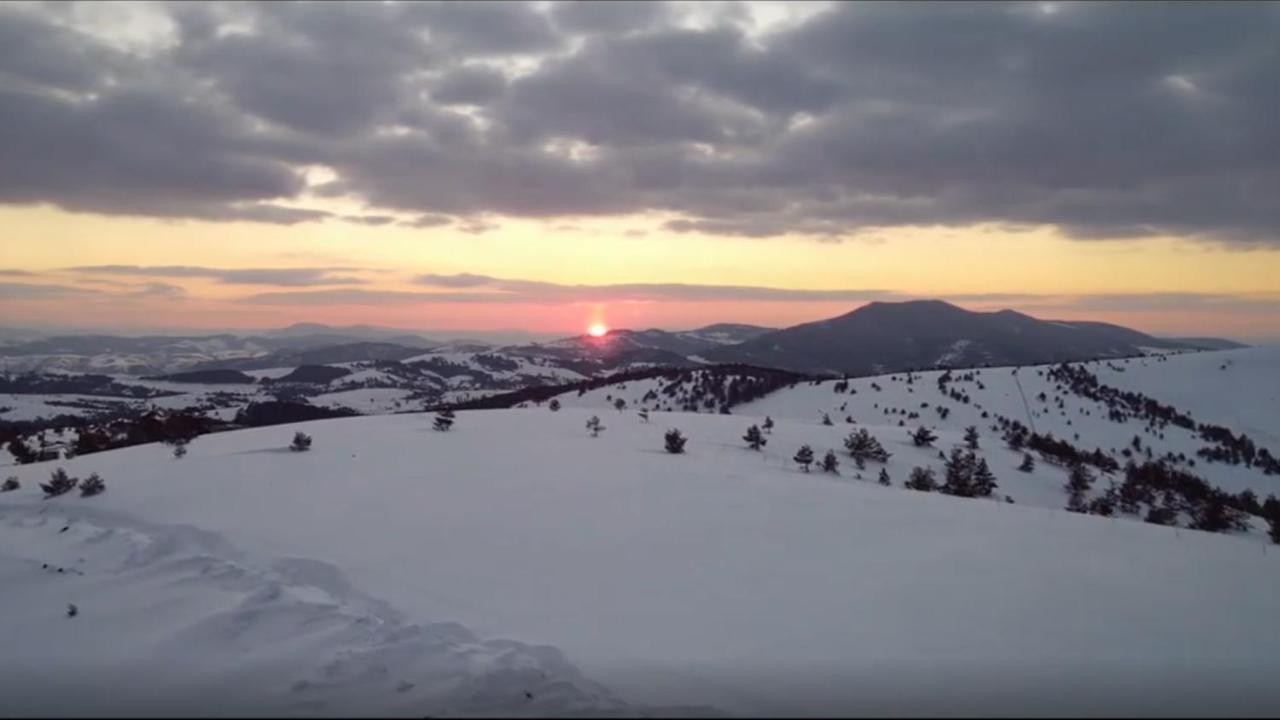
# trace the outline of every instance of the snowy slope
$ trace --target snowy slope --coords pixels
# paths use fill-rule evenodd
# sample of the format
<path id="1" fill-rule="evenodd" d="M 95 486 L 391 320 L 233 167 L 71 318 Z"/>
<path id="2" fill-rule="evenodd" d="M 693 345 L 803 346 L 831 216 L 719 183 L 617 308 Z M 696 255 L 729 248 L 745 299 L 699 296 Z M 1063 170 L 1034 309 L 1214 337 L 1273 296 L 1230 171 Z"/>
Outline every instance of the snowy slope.
<path id="1" fill-rule="evenodd" d="M 1280 669 L 1280 623 L 1273 606 L 1280 587 L 1280 555 L 1253 536 L 1230 537 L 1030 507 L 1039 478 L 1046 497 L 1062 490 L 1055 472 L 1023 478 L 1016 505 L 907 491 L 897 464 L 917 462 L 888 427 L 876 426 L 893 457 L 894 487 L 798 471 L 788 459 L 802 441 L 825 447 L 847 429 L 781 415 L 763 454 L 743 447 L 742 430 L 758 417 L 655 413 L 647 425 L 630 412 L 598 412 L 608 428 L 594 439 L 582 428 L 591 409 L 461 412 L 451 433 L 431 432 L 429 415 L 405 415 L 332 420 L 203 436 L 180 461 L 158 446 L 140 446 L 75 458 L 63 464 L 76 476 L 99 471 L 110 485 L 101 497 L 38 499 L 49 463 L 10 468 L 24 488 L 0 495 L 0 639 L 0 714 L 113 708 L 147 695 L 146 709 L 376 714 L 624 712 L 637 706 L 705 705 L 735 713 L 1276 713 L 1271 681 Z M 691 437 L 686 455 L 662 452 L 662 432 L 673 425 Z M 296 428 L 316 438 L 308 454 L 283 450 Z M 1003 483 L 1012 456 L 985 449 Z M 62 614 L 71 601 L 81 608 L 75 619 Z"/>

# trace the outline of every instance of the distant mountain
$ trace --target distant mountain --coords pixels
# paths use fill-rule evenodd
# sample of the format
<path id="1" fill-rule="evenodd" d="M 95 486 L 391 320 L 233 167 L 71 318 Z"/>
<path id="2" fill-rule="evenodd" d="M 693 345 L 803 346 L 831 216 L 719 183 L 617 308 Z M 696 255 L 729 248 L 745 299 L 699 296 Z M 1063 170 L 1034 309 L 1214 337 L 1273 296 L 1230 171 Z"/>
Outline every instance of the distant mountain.
<path id="1" fill-rule="evenodd" d="M 919 368 L 1028 364 L 1126 356 L 1148 352 L 1144 348 L 1175 349 L 1200 349 L 1198 344 L 1156 338 L 1130 329 L 1103 323 L 1040 320 L 1011 310 L 985 313 L 968 311 L 941 301 L 930 300 L 895 303 L 874 302 L 839 317 L 766 333 L 739 344 L 720 347 L 704 353 L 704 357 L 715 362 L 738 362 L 803 372 L 859 375 Z"/>
<path id="2" fill-rule="evenodd" d="M 1213 338 L 1190 337 L 1188 338 L 1163 338 L 1166 340 L 1185 345 L 1205 350 L 1225 350 L 1245 348 L 1250 346 L 1245 344 L 1225 339 Z"/>
<path id="3" fill-rule="evenodd" d="M 195 366 L 192 370 L 209 370 L 222 369 L 249 370 L 310 365 L 320 365 L 379 360 L 401 360 L 421 354 L 424 349 L 388 342 L 354 342 L 299 350 L 282 350 L 259 356 L 248 358 L 214 360 Z"/>
<path id="4" fill-rule="evenodd" d="M 373 326 L 364 324 L 336 327 L 318 323 L 297 323 L 281 329 L 266 331 L 264 335 L 269 338 L 303 340 L 313 347 L 330 344 L 341 344 L 359 341 L 374 342 L 385 342 L 422 348 L 432 348 L 442 343 L 426 338 L 411 331 Z"/>

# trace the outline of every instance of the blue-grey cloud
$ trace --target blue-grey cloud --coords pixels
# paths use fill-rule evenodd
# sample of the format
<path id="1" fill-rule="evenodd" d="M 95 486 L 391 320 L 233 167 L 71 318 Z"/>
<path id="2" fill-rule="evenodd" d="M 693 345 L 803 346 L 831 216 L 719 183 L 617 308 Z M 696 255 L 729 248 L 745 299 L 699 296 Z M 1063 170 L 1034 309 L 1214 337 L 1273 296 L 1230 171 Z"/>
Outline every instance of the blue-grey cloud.
<path id="1" fill-rule="evenodd" d="M 216 268 L 193 266 L 96 265 L 71 267 L 67 271 L 88 275 L 182 278 L 208 278 L 224 284 L 251 285 L 302 286 L 355 285 L 368 283 L 361 278 L 333 273 L 355 270 L 345 267 L 299 268 Z"/>

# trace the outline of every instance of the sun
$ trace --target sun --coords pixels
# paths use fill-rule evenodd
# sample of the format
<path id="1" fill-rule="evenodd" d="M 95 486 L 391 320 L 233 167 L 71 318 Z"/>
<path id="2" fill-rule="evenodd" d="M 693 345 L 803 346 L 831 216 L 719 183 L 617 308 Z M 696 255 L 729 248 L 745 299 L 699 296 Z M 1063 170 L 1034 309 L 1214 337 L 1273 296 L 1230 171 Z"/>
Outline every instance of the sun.
<path id="1" fill-rule="evenodd" d="M 602 337 L 606 335 L 609 329 L 602 323 L 594 323 L 588 327 L 587 331 L 590 336 L 595 337 Z"/>

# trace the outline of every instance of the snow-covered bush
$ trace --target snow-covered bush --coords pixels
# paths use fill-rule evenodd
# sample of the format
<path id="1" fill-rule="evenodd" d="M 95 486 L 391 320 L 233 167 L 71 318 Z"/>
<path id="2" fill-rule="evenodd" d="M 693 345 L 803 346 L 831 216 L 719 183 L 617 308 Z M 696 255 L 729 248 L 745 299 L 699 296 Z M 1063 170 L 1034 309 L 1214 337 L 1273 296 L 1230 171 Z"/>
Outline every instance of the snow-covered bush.
<path id="1" fill-rule="evenodd" d="M 665 433 L 664 439 L 665 441 L 665 448 L 668 453 L 677 454 L 683 453 L 687 438 L 677 429 L 671 429 Z"/>
<path id="2" fill-rule="evenodd" d="M 14 491 L 20 488 L 20 482 L 16 476 L 9 476 L 0 487 L 0 492 L 7 492 Z"/>
<path id="3" fill-rule="evenodd" d="M 302 451 L 306 451 L 310 449 L 312 442 L 312 438 L 308 435 L 299 431 L 295 435 L 289 447 L 290 450 L 298 452 Z"/>

